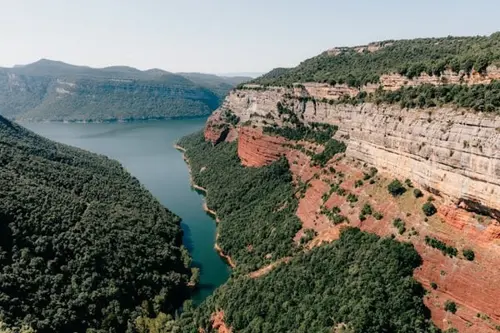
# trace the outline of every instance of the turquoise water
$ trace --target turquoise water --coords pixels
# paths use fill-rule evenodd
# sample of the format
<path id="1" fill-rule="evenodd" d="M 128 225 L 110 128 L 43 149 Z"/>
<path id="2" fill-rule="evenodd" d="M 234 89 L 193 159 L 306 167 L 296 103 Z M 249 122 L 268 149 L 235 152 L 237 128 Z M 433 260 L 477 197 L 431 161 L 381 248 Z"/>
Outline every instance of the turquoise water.
<path id="1" fill-rule="evenodd" d="M 23 123 L 22 125 L 41 135 L 56 141 L 105 155 L 117 160 L 132 174 L 144 184 L 162 204 L 182 218 L 182 227 L 184 231 L 184 244 L 190 251 L 195 266 L 200 267 L 200 287 L 194 296 L 193 301 L 197 304 L 211 294 L 213 290 L 228 279 L 230 270 L 214 249 L 216 230 L 215 222 L 202 208 L 203 196 L 190 187 L 189 172 L 180 152 L 173 148 L 174 142 L 183 136 L 201 129 L 206 119 L 179 120 L 151 121 L 124 123 L 81 124 L 75 123 Z"/>

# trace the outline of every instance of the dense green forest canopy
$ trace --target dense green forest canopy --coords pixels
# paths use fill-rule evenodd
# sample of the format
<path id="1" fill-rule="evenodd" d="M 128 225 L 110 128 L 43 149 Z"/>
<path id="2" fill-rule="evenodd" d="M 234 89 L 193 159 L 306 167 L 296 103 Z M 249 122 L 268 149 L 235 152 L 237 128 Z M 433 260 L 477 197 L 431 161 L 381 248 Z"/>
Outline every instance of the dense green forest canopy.
<path id="1" fill-rule="evenodd" d="M 204 74 L 192 73 L 173 74 L 159 69 L 143 71 L 130 67 L 116 66 L 99 69 L 82 66 L 76 66 L 49 60 L 42 60 L 25 66 L 10 68 L 0 68 L 0 114 L 9 118 L 33 120 L 94 120 L 92 121 L 162 118 L 208 115 L 218 107 L 231 88 L 245 78 L 233 79 Z"/>
<path id="2" fill-rule="evenodd" d="M 10 326 L 20 327 L 27 323 L 38 332 L 89 332 L 124 332 L 145 307 L 154 313 L 172 313 L 189 294 L 187 285 L 190 279 L 189 256 L 182 245 L 182 235 L 178 218 L 165 208 L 133 177 L 116 162 L 105 157 L 50 141 L 0 117 L 0 228 L 0 320 Z"/>
<path id="3" fill-rule="evenodd" d="M 296 250 L 292 239 L 301 227 L 301 223 L 295 215 L 297 200 L 294 195 L 294 189 L 291 182 L 292 178 L 286 159 L 282 159 L 269 166 L 258 168 L 249 168 L 243 167 L 237 155 L 236 144 L 223 142 L 213 146 L 210 142 L 205 142 L 202 131 L 179 140 L 179 144 L 187 150 L 186 154 L 190 163 L 194 182 L 208 190 L 207 202 L 209 207 L 216 211 L 221 221 L 218 227 L 219 236 L 218 243 L 226 254 L 230 255 L 237 265 L 237 272 L 247 272 L 255 270 L 266 264 L 291 254 Z"/>
<path id="4" fill-rule="evenodd" d="M 373 102 L 377 104 L 398 104 L 403 108 L 428 108 L 450 104 L 470 109 L 481 112 L 500 112 L 500 81 L 494 81 L 490 84 L 482 84 L 470 86 L 464 85 L 445 85 L 437 86 L 426 84 L 413 87 L 404 87 L 395 91 L 387 91 L 379 89 L 376 92 L 368 94 L 361 92 L 356 96 L 351 98 L 347 97 L 340 99 L 337 103 L 343 103 L 360 104 L 366 102 Z"/>
<path id="5" fill-rule="evenodd" d="M 383 332 L 438 332 L 430 322 L 429 313 L 423 303 L 424 289 L 412 278 L 413 270 L 421 264 L 421 259 L 411 244 L 398 242 L 390 238 L 383 238 L 352 228 L 348 228 L 342 232 L 339 240 L 332 243 L 295 256 L 289 263 L 280 265 L 265 276 L 254 279 L 247 277 L 232 278 L 227 284 L 220 288 L 197 309 L 184 313 L 178 324 L 183 332 L 195 332 L 200 326 L 208 332 L 213 332 L 210 319 L 212 313 L 223 309 L 225 322 L 236 332 L 308 332 L 327 333 L 343 324 L 347 326 L 346 332 L 378 333 Z"/>
<path id="6" fill-rule="evenodd" d="M 482 72 L 489 64 L 500 64 L 500 31 L 488 36 L 432 38 L 425 38 L 409 40 L 390 40 L 374 43 L 382 48 L 372 52 L 365 50 L 360 52 L 352 47 L 337 48 L 338 54 L 326 52 L 303 62 L 296 67 L 288 69 L 279 68 L 252 81 L 259 84 L 266 85 L 286 86 L 302 82 L 326 82 L 331 84 L 344 83 L 354 87 L 359 87 L 365 84 L 378 82 L 381 75 L 394 72 L 411 77 L 418 76 L 423 72 L 440 75 L 445 69 L 449 68 L 456 72 L 463 70 L 468 73 L 473 69 Z"/>

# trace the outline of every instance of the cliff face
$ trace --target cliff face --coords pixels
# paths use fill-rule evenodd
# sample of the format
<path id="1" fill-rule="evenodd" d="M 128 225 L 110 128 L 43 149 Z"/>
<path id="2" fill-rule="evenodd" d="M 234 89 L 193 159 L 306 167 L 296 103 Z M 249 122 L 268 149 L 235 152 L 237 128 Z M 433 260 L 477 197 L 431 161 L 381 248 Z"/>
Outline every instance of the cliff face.
<path id="1" fill-rule="evenodd" d="M 289 160 L 294 179 L 311 184 L 299 202 L 297 213 L 303 224 L 303 229 L 315 229 L 319 234 L 309 245 L 313 246 L 337 238 L 342 225 L 335 227 L 321 211 L 321 207 L 340 207 L 353 226 L 384 236 L 398 233 L 392 224 L 393 218 L 402 217 L 408 230 L 416 231 L 414 236 L 396 236 L 403 241 L 411 241 L 423 259 L 423 264 L 415 273 L 415 277 L 430 291 L 424 302 L 431 310 L 433 320 L 440 328 L 456 327 L 462 332 L 495 332 L 495 325 L 500 322 L 500 290 L 498 268 L 500 264 L 500 155 L 500 117 L 492 114 L 478 113 L 451 107 L 424 109 L 401 109 L 396 106 L 365 104 L 356 106 L 346 105 L 332 105 L 318 100 L 325 98 L 324 89 L 276 88 L 261 90 L 246 89 L 231 92 L 220 109 L 209 119 L 205 133 L 206 139 L 215 142 L 225 140 L 224 135 L 211 129 L 220 128 L 224 121 L 219 114 L 229 110 L 241 119 L 239 125 L 231 130 L 231 141 L 238 135 L 238 152 L 243 165 L 254 167 L 265 165 L 283 156 Z M 340 126 L 335 137 L 347 143 L 347 150 L 342 161 L 331 161 L 323 168 L 311 165 L 309 156 L 291 147 L 294 143 L 280 137 L 263 134 L 262 127 L 272 125 L 281 126 L 285 118 L 276 110 L 278 102 L 294 112 L 301 121 L 326 123 Z M 424 199 L 418 202 L 410 191 L 398 201 L 387 193 L 387 185 L 392 178 L 409 179 L 427 195 L 435 196 L 439 214 L 425 220 L 421 209 Z M 346 175 L 341 187 L 358 196 L 360 202 L 368 202 L 384 216 L 379 222 L 371 217 L 364 221 L 359 221 L 360 209 L 349 204 L 344 197 L 334 194 L 324 202 L 323 196 L 330 188 L 330 183 L 338 180 L 337 176 L 329 173 L 329 166 Z M 450 258 L 425 244 L 424 235 L 437 238 L 461 250 L 467 247 L 473 248 L 477 258 L 471 263 L 463 258 Z M 380 171 L 376 185 L 358 187 L 354 185 L 372 165 Z M 459 305 L 459 311 L 455 314 L 444 311 L 445 300 L 453 300 Z M 299 100 L 299 96 L 314 97 L 316 101 Z M 431 283 L 438 283 L 438 290 L 431 289 Z M 295 240 L 302 236 L 300 231 Z M 307 147 L 314 150 L 320 147 Z"/>
<path id="2" fill-rule="evenodd" d="M 496 217 L 500 217 L 500 152 L 500 117 L 491 114 L 477 113 L 450 107 L 420 110 L 412 109 L 401 109 L 397 106 L 379 106 L 367 104 L 357 106 L 341 105 L 310 101 L 306 102 L 289 97 L 290 89 L 278 88 L 264 91 L 246 90 L 234 91 L 226 99 L 223 108 L 230 110 L 240 117 L 242 122 L 250 121 L 252 125 L 259 127 L 269 123 L 281 124 L 276 106 L 279 101 L 292 110 L 307 122 L 319 122 L 339 125 L 337 136 L 347 138 L 347 155 L 368 163 L 389 174 L 404 179 L 408 178 L 423 187 L 445 198 L 452 203 L 480 211 L 487 210 Z M 248 143 L 246 138 L 240 144 L 244 154 L 265 155 L 269 149 L 274 150 L 269 144 L 264 144 L 257 150 L 249 152 L 245 147 Z M 271 161 L 270 157 L 265 157 L 261 164 Z M 207 138 L 213 140 L 210 136 L 212 132 L 208 132 Z M 251 163 L 249 165 L 255 166 L 259 164 Z M 217 117 L 218 110 L 213 117 Z"/>

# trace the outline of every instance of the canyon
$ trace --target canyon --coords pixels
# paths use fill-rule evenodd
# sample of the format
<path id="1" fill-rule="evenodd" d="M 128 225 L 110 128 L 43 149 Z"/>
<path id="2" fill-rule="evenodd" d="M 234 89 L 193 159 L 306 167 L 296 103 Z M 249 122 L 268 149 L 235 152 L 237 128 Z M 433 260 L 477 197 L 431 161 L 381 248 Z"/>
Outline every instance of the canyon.
<path id="1" fill-rule="evenodd" d="M 251 85 L 232 91 L 221 106 L 209 119 L 205 128 L 205 139 L 214 143 L 238 140 L 238 154 L 244 166 L 257 167 L 269 164 L 283 156 L 287 158 L 296 184 L 303 183 L 309 184 L 300 199 L 296 214 L 302 222 L 304 228 L 294 237 L 298 242 L 306 229 L 316 230 L 316 236 L 308 243 L 309 248 L 336 239 L 346 223 L 335 225 L 322 212 L 322 208 L 340 207 L 350 225 L 383 236 L 392 236 L 399 240 L 412 242 L 424 262 L 413 275 L 428 291 L 424 301 L 435 324 L 443 329 L 456 328 L 461 332 L 496 332 L 500 327 L 499 301 L 500 297 L 499 276 L 496 269 L 500 264 L 500 201 L 498 197 L 500 190 L 500 117 L 492 113 L 480 113 L 450 105 L 423 109 L 408 109 L 393 105 L 364 103 L 356 105 L 329 103 L 345 94 L 356 95 L 360 90 L 339 85 L 333 86 L 321 83 L 305 83 L 291 87 L 266 87 Z M 334 138 L 347 143 L 347 151 L 338 158 L 333 158 L 323 167 L 312 164 L 310 155 L 293 147 L 299 144 L 311 151 L 320 152 L 323 146 L 303 141 L 298 142 L 265 133 L 264 128 L 270 126 L 281 127 L 287 122 L 287 116 L 279 112 L 278 103 L 290 111 L 303 123 L 324 123 L 339 126 Z M 345 197 L 334 193 L 325 198 L 332 184 L 340 180 L 342 188 L 356 195 L 360 203 L 367 202 L 383 216 L 379 219 L 369 216 L 363 221 L 359 220 L 360 206 L 348 202 Z M 381 77 L 382 88 L 388 91 L 416 83 L 442 84 L 431 76 L 425 74 L 411 80 L 396 74 L 388 74 Z M 450 257 L 425 244 L 425 236 L 433 237 L 459 249 L 472 248 L 476 255 L 474 261 L 469 261 L 460 256 Z M 490 66 L 485 74 L 474 73 L 465 76 L 449 72 L 443 76 L 449 82 L 461 81 L 468 84 L 488 83 L 500 76 L 498 68 Z M 424 198 L 416 199 L 411 188 L 398 199 L 388 193 L 387 186 L 393 178 L 407 179 L 424 193 Z M 422 213 L 421 206 L 431 195 L 439 211 L 436 215 L 427 217 Z M 371 168 L 378 170 L 373 182 L 355 185 Z M 409 232 L 400 235 L 392 224 L 395 218 L 403 219 Z M 445 312 L 444 303 L 451 300 L 458 304 L 458 312 Z M 240 119 L 238 124 L 228 122 L 224 115 L 232 113 Z M 363 88 L 366 92 L 379 87 L 372 86 Z"/>

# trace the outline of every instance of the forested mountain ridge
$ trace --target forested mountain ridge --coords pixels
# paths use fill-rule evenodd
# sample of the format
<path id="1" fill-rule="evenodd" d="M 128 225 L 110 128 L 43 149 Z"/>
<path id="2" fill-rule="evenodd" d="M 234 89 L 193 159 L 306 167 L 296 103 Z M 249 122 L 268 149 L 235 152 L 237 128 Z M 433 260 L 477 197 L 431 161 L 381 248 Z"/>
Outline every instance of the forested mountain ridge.
<path id="1" fill-rule="evenodd" d="M 142 71 L 131 67 L 115 66 L 97 69 L 84 66 L 76 66 L 57 61 L 43 59 L 31 64 L 9 68 L 0 68 L 0 114 L 8 118 L 39 121 L 49 120 L 54 121 L 94 121 L 184 117 L 208 115 L 219 106 L 223 98 L 236 83 L 228 79 L 210 75 L 187 73 L 180 75 L 157 69 Z"/>
<path id="2" fill-rule="evenodd" d="M 405 40 L 388 40 L 355 47 L 336 47 L 304 61 L 294 68 L 278 68 L 251 81 L 253 83 L 274 86 L 285 86 L 297 83 L 314 82 L 327 83 L 331 85 L 346 84 L 351 87 L 361 87 L 365 85 L 379 83 L 382 75 L 396 73 L 411 79 L 424 73 L 432 75 L 440 76 L 448 69 L 456 73 L 462 71 L 467 74 L 473 70 L 484 73 L 489 65 L 500 65 L 500 31 L 488 36 L 462 37 L 424 38 Z"/>
<path id="3" fill-rule="evenodd" d="M 190 269 L 190 258 L 183 246 L 179 218 L 165 208 L 133 177 L 118 163 L 108 158 L 47 140 L 0 116 L 0 234 L 0 318 L 7 326 L 16 327 L 27 325 L 39 332 L 130 332 L 137 317 L 146 314 L 172 314 L 189 295 Z"/>

